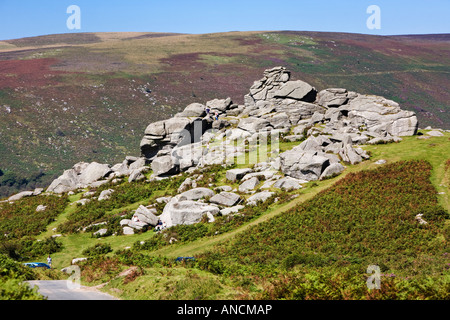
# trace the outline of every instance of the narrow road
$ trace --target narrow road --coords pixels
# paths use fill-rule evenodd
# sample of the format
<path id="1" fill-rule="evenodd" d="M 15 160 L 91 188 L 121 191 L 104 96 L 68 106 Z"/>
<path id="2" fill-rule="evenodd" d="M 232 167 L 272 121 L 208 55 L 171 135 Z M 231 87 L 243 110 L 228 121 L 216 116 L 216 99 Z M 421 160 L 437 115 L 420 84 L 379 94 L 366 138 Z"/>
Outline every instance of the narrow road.
<path id="1" fill-rule="evenodd" d="M 49 300 L 118 300 L 118 299 L 108 294 L 99 291 L 93 288 L 82 286 L 79 288 L 71 288 L 66 280 L 35 280 L 33 281 L 27 281 L 31 287 L 37 286 L 39 292 Z"/>

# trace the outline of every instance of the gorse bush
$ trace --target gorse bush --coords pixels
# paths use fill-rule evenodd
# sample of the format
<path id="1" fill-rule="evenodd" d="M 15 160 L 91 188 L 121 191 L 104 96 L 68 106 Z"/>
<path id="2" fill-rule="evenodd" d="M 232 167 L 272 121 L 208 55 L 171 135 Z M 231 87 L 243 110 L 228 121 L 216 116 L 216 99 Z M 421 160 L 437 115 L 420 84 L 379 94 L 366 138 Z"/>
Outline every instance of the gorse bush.
<path id="1" fill-rule="evenodd" d="M 26 267 L 3 254 L 0 254 L 0 300 L 41 300 L 45 299 L 33 289 L 32 289 L 22 281 L 35 279 L 35 275 L 32 269 Z"/>
<path id="2" fill-rule="evenodd" d="M 99 243 L 92 247 L 90 247 L 84 250 L 82 254 L 85 255 L 92 257 L 92 256 L 96 256 L 105 255 L 108 253 L 113 251 L 110 244 L 101 244 Z"/>

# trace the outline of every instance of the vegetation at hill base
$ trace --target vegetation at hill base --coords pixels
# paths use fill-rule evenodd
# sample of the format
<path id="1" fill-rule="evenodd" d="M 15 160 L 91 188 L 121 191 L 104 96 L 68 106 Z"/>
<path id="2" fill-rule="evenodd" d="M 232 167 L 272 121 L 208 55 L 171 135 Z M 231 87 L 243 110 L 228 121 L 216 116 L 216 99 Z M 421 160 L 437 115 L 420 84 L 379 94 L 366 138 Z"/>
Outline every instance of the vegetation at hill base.
<path id="1" fill-rule="evenodd" d="M 164 180 L 109 183 L 91 190 L 81 190 L 72 195 L 27 197 L 13 203 L 0 202 L 0 228 L 2 236 L 0 256 L 3 272 L 0 279 L 1 299 L 43 299 L 40 295 L 20 283 L 26 279 L 62 279 L 66 276 L 58 270 L 71 264 L 73 258 L 85 257 L 89 259 L 77 263 L 81 269 L 82 283 L 86 285 L 104 285 L 102 290 L 123 299 L 409 299 L 450 299 L 450 222 L 448 210 L 448 184 L 450 180 L 449 138 L 447 134 L 425 140 L 419 136 L 405 137 L 401 142 L 363 147 L 371 154 L 371 160 L 348 166 L 342 175 L 325 180 L 310 182 L 301 189 L 292 191 L 278 191 L 268 201 L 245 207 L 239 215 L 217 216 L 214 222 L 203 221 L 193 225 L 178 225 L 159 232 L 142 230 L 133 235 L 122 235 L 120 219 L 130 218 L 139 205 L 152 205 L 158 197 L 177 194 L 181 184 L 187 177 L 186 173 Z M 200 185 L 215 188 L 225 184 L 237 187 L 225 179 L 225 172 L 234 166 L 214 165 L 196 173 L 204 174 Z M 22 267 L 23 262 L 44 260 L 48 254 L 52 254 L 55 270 L 37 270 Z M 379 266 L 381 274 L 381 289 L 367 289 L 368 265 Z M 108 188 L 115 189 L 108 200 L 96 201 L 95 197 Z M 86 191 L 91 191 L 91 201 L 83 205 L 76 203 Z M 106 222 L 109 231 L 100 237 L 94 234 Z M 280 142 L 280 149 L 287 150 L 296 144 Z M 48 206 L 46 211 L 35 211 L 38 205 Z M 388 164 L 376 165 L 378 159 L 386 159 Z M 418 213 L 427 224 L 419 224 Z M 196 258 L 176 260 L 179 256 Z M 157 206 L 158 215 L 162 212 L 162 206 Z"/>
<path id="2" fill-rule="evenodd" d="M 450 284 L 450 256 L 448 244 L 450 233 L 449 214 L 438 204 L 436 192 L 429 180 L 431 165 L 423 161 L 401 161 L 374 170 L 351 173 L 330 188 L 321 192 L 312 199 L 266 222 L 260 224 L 204 255 L 203 259 L 212 263 L 214 272 L 246 278 L 272 278 L 273 282 L 261 293 L 261 297 L 273 299 L 392 299 L 448 299 Z M 381 280 L 383 291 L 368 291 L 364 279 L 367 275 L 366 270 L 369 265 L 379 265 L 384 275 Z M 423 215 L 426 225 L 420 225 L 415 217 L 418 213 Z"/>

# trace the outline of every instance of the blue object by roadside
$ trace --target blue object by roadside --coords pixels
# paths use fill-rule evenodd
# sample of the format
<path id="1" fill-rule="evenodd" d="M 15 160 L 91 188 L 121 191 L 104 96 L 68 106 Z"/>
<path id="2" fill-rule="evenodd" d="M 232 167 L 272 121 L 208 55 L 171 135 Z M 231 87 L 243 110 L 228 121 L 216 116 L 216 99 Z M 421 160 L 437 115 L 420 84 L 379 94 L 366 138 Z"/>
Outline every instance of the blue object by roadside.
<path id="1" fill-rule="evenodd" d="M 44 263 L 36 262 L 32 262 L 30 263 L 24 263 L 24 265 L 29 267 L 32 268 L 36 268 L 40 267 L 48 269 L 50 269 L 52 268 L 48 265 Z"/>
<path id="2" fill-rule="evenodd" d="M 177 262 L 186 261 L 190 260 L 195 261 L 195 258 L 193 257 L 177 257 L 175 261 Z"/>

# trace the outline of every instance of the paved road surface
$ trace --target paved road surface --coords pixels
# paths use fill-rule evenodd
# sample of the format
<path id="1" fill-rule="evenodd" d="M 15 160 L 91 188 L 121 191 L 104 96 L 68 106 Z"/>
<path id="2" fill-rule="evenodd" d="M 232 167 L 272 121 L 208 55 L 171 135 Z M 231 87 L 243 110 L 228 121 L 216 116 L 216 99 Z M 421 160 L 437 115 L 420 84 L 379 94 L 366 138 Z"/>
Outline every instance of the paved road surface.
<path id="1" fill-rule="evenodd" d="M 67 280 L 36 280 L 32 281 L 27 281 L 31 287 L 38 286 L 39 292 L 49 300 L 118 300 L 114 297 L 105 293 L 100 292 L 92 288 L 82 286 L 78 289 L 71 289 L 67 284 Z"/>

